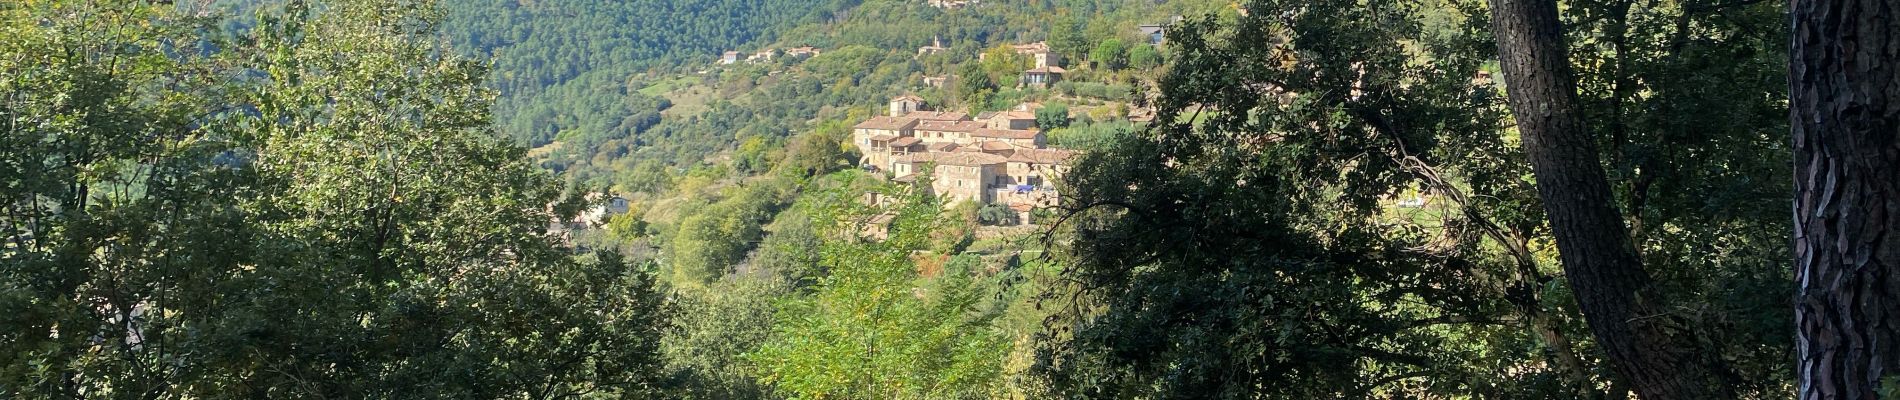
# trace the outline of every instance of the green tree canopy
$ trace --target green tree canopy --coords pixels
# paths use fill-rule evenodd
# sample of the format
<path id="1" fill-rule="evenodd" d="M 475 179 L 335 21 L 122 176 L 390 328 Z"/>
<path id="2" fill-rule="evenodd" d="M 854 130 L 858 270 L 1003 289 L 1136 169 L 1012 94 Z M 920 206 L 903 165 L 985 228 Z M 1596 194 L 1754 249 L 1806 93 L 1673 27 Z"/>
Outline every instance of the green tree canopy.
<path id="1" fill-rule="evenodd" d="M 1154 46 L 1144 45 L 1134 45 L 1128 52 L 1127 58 L 1129 67 L 1139 70 L 1148 70 L 1160 66 L 1163 62 L 1161 54 Z"/>
<path id="2" fill-rule="evenodd" d="M 1127 46 L 1119 39 L 1108 39 L 1100 42 L 1089 53 L 1089 59 L 1096 67 L 1108 70 L 1119 70 L 1127 66 L 1128 59 Z"/>
<path id="3" fill-rule="evenodd" d="M 212 51 L 174 46 L 206 43 L 204 22 L 143 1 L 48 1 L 0 5 L 0 59 L 32 61 L 0 70 L 0 120 L 50 122 L 6 125 L 5 164 L 35 168 L 0 172 L 7 185 L 6 247 L 0 254 L 0 304 L 18 312 L 0 322 L 0 396 L 29 398 L 290 397 L 482 398 L 652 394 L 657 387 L 661 299 L 647 271 L 612 254 L 578 257 L 543 232 L 547 222 L 579 208 L 578 198 L 563 198 L 550 175 L 525 160 L 523 150 L 494 135 L 487 112 L 493 99 L 482 63 L 452 55 L 436 40 L 431 3 L 342 0 L 315 6 L 297 0 L 262 14 L 259 25 Z"/>

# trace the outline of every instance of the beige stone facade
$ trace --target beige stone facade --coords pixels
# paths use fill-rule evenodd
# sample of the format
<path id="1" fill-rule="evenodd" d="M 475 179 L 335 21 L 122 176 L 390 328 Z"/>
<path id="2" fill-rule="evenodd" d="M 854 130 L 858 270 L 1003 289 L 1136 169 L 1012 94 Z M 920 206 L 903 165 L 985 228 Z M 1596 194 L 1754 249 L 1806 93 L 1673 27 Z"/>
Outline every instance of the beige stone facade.
<path id="1" fill-rule="evenodd" d="M 971 201 L 987 204 L 995 202 L 991 190 L 1000 185 L 1006 158 L 992 154 L 976 152 L 952 152 L 950 153 L 934 153 L 935 168 L 932 174 L 934 180 L 931 186 L 933 194 L 943 199 L 945 203 L 950 204 L 965 201 Z"/>
<path id="2" fill-rule="evenodd" d="M 879 170 L 887 170 L 891 161 L 890 155 L 895 151 L 900 151 L 905 149 L 892 149 L 891 142 L 901 138 L 914 137 L 913 130 L 917 124 L 918 120 L 899 117 L 877 116 L 855 125 L 853 131 L 853 142 L 859 149 L 863 157 L 859 160 L 862 165 L 875 167 Z"/>
<path id="3" fill-rule="evenodd" d="M 1035 127 L 1033 113 L 1020 110 L 986 114 L 975 120 L 963 113 L 920 111 L 905 112 L 902 117 L 884 116 L 874 117 L 856 125 L 853 138 L 863 154 L 862 165 L 902 182 L 914 182 L 920 176 L 930 175 L 929 191 L 945 200 L 946 205 L 969 201 L 987 204 L 1005 204 L 1016 210 L 1058 206 L 1059 197 L 1054 186 L 1068 169 L 1073 153 L 1066 150 L 1047 148 L 1045 134 Z"/>
<path id="4" fill-rule="evenodd" d="M 914 95 L 903 95 L 892 99 L 889 103 L 888 110 L 888 115 L 894 117 L 901 117 L 913 112 L 925 110 L 926 105 L 923 99 Z"/>

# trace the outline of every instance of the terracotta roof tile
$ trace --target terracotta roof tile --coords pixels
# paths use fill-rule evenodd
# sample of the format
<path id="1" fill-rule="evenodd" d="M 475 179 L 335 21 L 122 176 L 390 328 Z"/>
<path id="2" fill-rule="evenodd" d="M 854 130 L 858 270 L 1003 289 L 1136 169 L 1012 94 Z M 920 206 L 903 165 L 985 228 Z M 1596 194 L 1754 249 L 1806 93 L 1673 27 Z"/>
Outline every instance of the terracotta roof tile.
<path id="1" fill-rule="evenodd" d="M 1038 130 L 1014 130 L 992 129 L 983 128 L 973 131 L 971 135 L 975 137 L 1015 139 L 1033 139 L 1042 133 Z"/>
<path id="2" fill-rule="evenodd" d="M 901 130 L 910 128 L 916 126 L 919 120 L 903 117 L 877 116 L 869 119 L 854 126 L 857 129 Z"/>
<path id="3" fill-rule="evenodd" d="M 1037 118 L 1034 112 L 1024 111 L 1007 111 L 1005 112 L 998 112 L 991 116 L 990 119 L 1004 118 L 1018 120 L 1033 120 Z"/>
<path id="4" fill-rule="evenodd" d="M 1070 160 L 1075 156 L 1075 152 L 1067 150 L 1055 149 L 1019 149 L 1007 159 L 1011 162 L 1020 162 L 1038 164 L 1067 165 Z"/>
<path id="5" fill-rule="evenodd" d="M 914 111 L 906 115 L 902 118 L 908 118 L 927 121 L 965 121 L 970 120 L 968 114 L 957 112 L 931 111 Z"/>
<path id="6" fill-rule="evenodd" d="M 996 141 L 986 141 L 980 143 L 980 150 L 987 152 L 991 152 L 1020 149 L 1019 147 L 1008 143 Z"/>
<path id="7" fill-rule="evenodd" d="M 1008 161 L 1007 158 L 998 155 L 976 152 L 953 152 L 951 153 L 932 153 L 938 155 L 934 158 L 937 163 L 946 165 L 969 166 L 976 166 L 1000 164 Z"/>
<path id="8" fill-rule="evenodd" d="M 961 132 L 974 132 L 981 129 L 985 129 L 987 124 L 981 122 L 964 120 L 956 121 L 924 121 L 919 123 L 914 129 L 924 131 Z"/>
<path id="9" fill-rule="evenodd" d="M 935 162 L 938 154 L 947 154 L 949 153 L 933 152 L 923 152 L 921 153 L 911 153 L 897 158 L 896 162 L 900 163 L 915 164 L 919 164 L 931 162 Z"/>

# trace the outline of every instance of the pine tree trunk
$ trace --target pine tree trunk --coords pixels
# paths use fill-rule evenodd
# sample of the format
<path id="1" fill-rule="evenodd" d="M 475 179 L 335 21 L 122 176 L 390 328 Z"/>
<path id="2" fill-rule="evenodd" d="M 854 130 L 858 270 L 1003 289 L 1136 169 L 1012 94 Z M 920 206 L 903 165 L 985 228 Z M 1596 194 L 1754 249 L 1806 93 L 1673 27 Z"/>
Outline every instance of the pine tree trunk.
<path id="1" fill-rule="evenodd" d="M 1793 30 L 1790 82 L 1790 103 L 1795 152 L 1795 239 L 1797 375 L 1800 399 L 1877 399 L 1883 378 L 1895 378 L 1900 359 L 1900 269 L 1900 185 L 1900 102 L 1894 101 L 1900 93 L 1900 39 L 1900 16 L 1893 0 L 1812 0 L 1792 2 Z"/>
<path id="2" fill-rule="evenodd" d="M 1560 254 L 1565 273 L 1589 327 L 1617 375 L 1645 400 L 1729 398 L 1733 395 L 1718 383 L 1698 349 L 1696 337 L 1680 318 L 1668 312 L 1634 248 L 1614 201 L 1594 142 L 1582 118 L 1555 0 L 1491 0 L 1492 21 L 1511 106 Z"/>

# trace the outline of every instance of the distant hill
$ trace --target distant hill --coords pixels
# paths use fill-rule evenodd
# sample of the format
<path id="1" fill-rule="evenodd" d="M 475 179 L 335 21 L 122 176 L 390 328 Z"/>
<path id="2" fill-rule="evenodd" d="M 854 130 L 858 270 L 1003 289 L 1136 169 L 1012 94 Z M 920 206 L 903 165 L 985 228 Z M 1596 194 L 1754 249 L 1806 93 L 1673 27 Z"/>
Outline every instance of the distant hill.
<path id="1" fill-rule="evenodd" d="M 837 11 L 856 5 L 854 0 L 572 0 L 451 0 L 442 3 L 447 19 L 444 28 L 454 46 L 480 56 L 493 56 L 496 70 L 490 82 L 502 92 L 496 121 L 505 132 L 530 145 L 550 142 L 556 132 L 580 127 L 560 125 L 558 116 L 533 110 L 533 105 L 561 106 L 564 110 L 605 110 L 622 108 L 626 76 L 639 72 L 695 60 L 709 60 L 720 51 L 769 40 L 786 27 L 823 21 Z"/>

